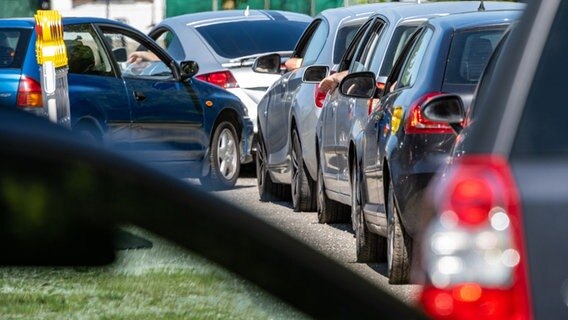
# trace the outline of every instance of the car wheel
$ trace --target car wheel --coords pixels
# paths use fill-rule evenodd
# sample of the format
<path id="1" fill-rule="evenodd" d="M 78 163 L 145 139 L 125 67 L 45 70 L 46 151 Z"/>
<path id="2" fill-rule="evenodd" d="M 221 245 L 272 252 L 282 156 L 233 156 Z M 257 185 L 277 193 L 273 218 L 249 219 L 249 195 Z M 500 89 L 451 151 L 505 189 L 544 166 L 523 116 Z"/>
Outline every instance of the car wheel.
<path id="1" fill-rule="evenodd" d="M 234 125 L 227 121 L 222 121 L 215 129 L 211 144 L 210 162 L 211 168 L 208 176 L 201 179 L 202 184 L 217 189 L 231 188 L 235 185 L 240 171 L 240 160 L 238 147 L 239 143 Z"/>
<path id="2" fill-rule="evenodd" d="M 410 271 L 410 256 L 412 248 L 412 243 L 410 238 L 406 233 L 400 222 L 399 212 L 393 187 L 392 180 L 389 184 L 387 206 L 387 231 L 388 235 L 387 240 L 387 262 L 389 282 L 391 284 L 403 284 L 408 283 Z"/>
<path id="3" fill-rule="evenodd" d="M 298 133 L 295 128 L 292 132 L 292 137 L 291 160 L 292 164 L 291 171 L 292 176 L 291 181 L 291 192 L 293 208 L 294 212 L 303 211 L 315 211 L 317 204 L 315 194 L 315 190 L 316 188 L 315 183 L 306 172 L 303 160 L 302 151 Z"/>
<path id="4" fill-rule="evenodd" d="M 102 139 L 100 131 L 94 126 L 96 125 L 88 124 L 82 124 L 84 125 L 80 125 L 74 130 L 77 134 L 77 135 L 82 141 L 96 145 L 101 145 L 102 143 Z"/>
<path id="5" fill-rule="evenodd" d="M 271 178 L 267 166 L 267 155 L 261 135 L 259 134 L 258 138 L 257 149 L 255 155 L 257 184 L 259 192 L 260 201 L 264 202 L 282 200 L 286 198 L 289 193 L 289 188 L 283 184 L 274 183 Z"/>
<path id="6" fill-rule="evenodd" d="M 323 180 L 323 173 L 320 167 L 318 167 L 317 195 L 317 214 L 319 223 L 329 223 L 348 222 L 350 218 L 350 212 L 349 207 L 328 198 L 325 189 L 325 184 Z"/>
<path id="7" fill-rule="evenodd" d="M 362 209 L 362 194 L 360 185 L 361 181 L 358 166 L 354 163 L 352 167 L 351 176 L 351 201 L 351 214 L 354 232 L 356 239 L 356 256 L 357 262 L 374 262 L 381 258 L 385 248 L 385 239 L 382 237 L 369 231 L 365 223 L 364 216 Z"/>

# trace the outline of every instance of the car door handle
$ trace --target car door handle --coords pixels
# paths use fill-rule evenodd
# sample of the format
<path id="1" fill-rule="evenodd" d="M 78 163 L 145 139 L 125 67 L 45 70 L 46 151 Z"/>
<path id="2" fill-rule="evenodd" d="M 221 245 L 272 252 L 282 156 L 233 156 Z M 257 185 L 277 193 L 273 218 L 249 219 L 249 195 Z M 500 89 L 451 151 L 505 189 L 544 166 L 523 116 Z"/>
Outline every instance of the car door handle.
<path id="1" fill-rule="evenodd" d="M 136 101 L 142 101 L 146 99 L 146 97 L 143 93 L 138 91 L 134 91 L 133 94 Z"/>

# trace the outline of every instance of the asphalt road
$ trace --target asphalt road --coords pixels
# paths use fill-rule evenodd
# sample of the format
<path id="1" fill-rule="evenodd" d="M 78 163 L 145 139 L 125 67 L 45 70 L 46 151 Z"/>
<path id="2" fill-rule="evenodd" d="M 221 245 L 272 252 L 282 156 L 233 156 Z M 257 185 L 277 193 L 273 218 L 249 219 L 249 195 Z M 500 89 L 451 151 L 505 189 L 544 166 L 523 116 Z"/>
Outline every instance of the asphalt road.
<path id="1" fill-rule="evenodd" d="M 248 209 L 252 213 L 287 232 L 357 272 L 370 281 L 383 288 L 407 303 L 413 304 L 419 288 L 417 285 L 389 285 L 386 275 L 387 268 L 386 263 L 356 263 L 355 250 L 355 239 L 350 224 L 320 224 L 317 220 L 317 214 L 313 212 L 293 212 L 290 202 L 260 202 L 254 171 L 249 169 L 242 173 L 234 189 L 214 192 L 220 196 L 238 205 Z"/>

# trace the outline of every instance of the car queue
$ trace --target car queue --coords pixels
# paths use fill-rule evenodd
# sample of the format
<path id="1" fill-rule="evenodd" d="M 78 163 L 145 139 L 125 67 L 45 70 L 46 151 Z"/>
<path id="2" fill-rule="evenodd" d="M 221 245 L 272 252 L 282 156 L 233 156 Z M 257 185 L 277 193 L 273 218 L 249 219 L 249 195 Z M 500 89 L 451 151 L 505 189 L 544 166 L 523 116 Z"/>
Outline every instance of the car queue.
<path id="1" fill-rule="evenodd" d="M 400 4 L 360 6 L 361 14 L 343 13 L 348 26 L 358 26 L 343 33 L 339 23 L 331 30 L 323 13 L 304 32 L 290 58 L 299 59 L 298 68 L 292 67 L 270 87 L 259 103 L 257 122 L 259 137 L 256 152 L 257 181 L 261 201 L 291 198 L 295 211 L 317 211 L 319 223 L 351 222 L 356 237 L 357 262 L 387 261 L 389 283 L 398 284 L 418 279 L 426 284 L 421 300 L 426 311 L 437 319 L 510 319 L 553 318 L 562 312 L 566 280 L 560 269 L 547 276 L 538 258 L 551 262 L 556 238 L 539 236 L 536 227 L 544 224 L 537 216 L 543 201 L 539 196 L 561 203 L 562 187 L 547 194 L 529 186 L 532 178 L 545 183 L 543 175 L 556 186 L 563 186 L 564 168 L 553 157 L 566 154 L 564 146 L 551 143 L 553 132 L 532 123 L 544 116 L 536 110 L 538 103 L 557 96 L 543 85 L 518 87 L 512 83 L 527 74 L 539 81 L 546 77 L 538 67 L 539 61 L 514 50 L 517 42 L 530 51 L 530 29 L 517 27 L 503 40 L 503 35 L 521 16 L 525 7 L 521 4 L 471 1 L 463 3 Z M 234 129 L 246 126 L 219 116 L 231 126 L 210 127 L 210 149 L 224 155 L 231 147 L 233 156 L 211 158 L 211 167 L 221 174 L 242 164 L 243 136 Z M 552 3 L 532 4 L 533 18 L 557 32 L 552 26 L 565 25 L 566 1 L 558 1 L 555 8 L 560 8 L 557 18 Z M 121 69 L 120 50 L 107 43 L 100 52 L 113 52 L 108 69 L 94 69 L 129 76 L 164 76 L 162 65 L 147 71 Z M 280 74 L 285 60 L 272 52 L 256 59 L 253 69 L 258 72 Z M 530 294 L 529 279 L 537 279 L 558 290 L 546 293 L 552 302 Z M 183 82 L 195 74 L 173 59 L 169 63 L 174 80 Z M 548 49 L 557 61 L 563 52 L 545 39 L 537 43 L 541 50 Z M 546 207 L 557 220 L 562 221 L 561 205 Z M 549 170 L 535 167 L 533 156 L 551 163 Z M 328 79 L 335 88 L 325 95 L 318 87 Z M 549 61 L 542 62 L 544 70 L 558 77 L 559 73 Z M 145 42 L 163 61 L 168 57 L 167 52 Z M 94 34 L 107 35 L 105 21 L 94 21 L 100 24 Z M 544 118 L 560 129 L 562 119 L 549 115 Z M 351 41 L 340 50 L 337 45 L 340 34 Z M 512 65 L 494 49 L 514 56 Z M 500 106 L 493 112 L 491 95 L 496 95 Z M 133 97 L 140 102 L 147 99 L 135 90 Z M 554 236 L 562 232 L 560 226 L 551 226 Z M 506 90 L 499 94 L 490 86 L 502 86 Z M 216 92 L 215 86 L 206 86 L 206 93 Z M 303 107 L 311 114 L 300 119 Z M 231 162 L 235 154 L 240 155 L 241 162 Z M 529 68 L 520 76 L 515 69 Z M 531 235 L 526 240 L 521 233 L 527 231 Z M 84 42 L 84 37 L 75 37 L 74 41 Z M 527 250 L 535 255 L 527 260 Z M 248 119 L 241 110 L 239 118 Z"/>

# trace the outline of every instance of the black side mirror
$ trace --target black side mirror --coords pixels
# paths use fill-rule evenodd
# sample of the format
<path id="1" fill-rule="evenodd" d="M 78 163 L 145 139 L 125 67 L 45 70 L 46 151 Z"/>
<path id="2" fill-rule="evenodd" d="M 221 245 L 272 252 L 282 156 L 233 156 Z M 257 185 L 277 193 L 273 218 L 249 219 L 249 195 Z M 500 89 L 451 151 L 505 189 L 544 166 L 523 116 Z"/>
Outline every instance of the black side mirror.
<path id="1" fill-rule="evenodd" d="M 465 118 L 465 110 L 462 99 L 458 95 L 452 94 L 444 94 L 431 98 L 422 108 L 422 112 L 425 118 L 431 121 L 446 123 L 450 125 L 457 135 L 463 128 L 462 124 Z"/>
<path id="2" fill-rule="evenodd" d="M 180 63 L 180 65 L 181 75 L 182 79 L 187 79 L 192 77 L 196 74 L 198 73 L 199 69 L 198 63 L 194 61 L 184 61 Z"/>
<path id="3" fill-rule="evenodd" d="M 302 80 L 303 82 L 312 83 L 318 83 L 326 77 L 329 73 L 329 67 L 327 66 L 319 66 L 315 65 L 317 66 L 311 66 L 306 69 L 303 76 Z"/>
<path id="4" fill-rule="evenodd" d="M 258 57 L 254 62 L 252 69 L 253 71 L 258 73 L 277 74 L 281 74 L 281 56 L 278 54 L 270 54 Z"/>
<path id="5" fill-rule="evenodd" d="M 372 72 L 358 72 L 351 74 L 347 75 L 341 82 L 339 86 L 341 94 L 349 97 L 370 99 L 374 96 L 376 88 L 375 74 Z"/>
<path id="6" fill-rule="evenodd" d="M 126 62 L 127 60 L 127 52 L 126 48 L 122 47 L 118 48 L 116 48 L 112 49 L 112 52 L 116 61 L 119 62 Z"/>

